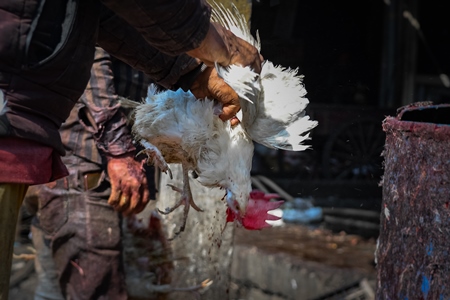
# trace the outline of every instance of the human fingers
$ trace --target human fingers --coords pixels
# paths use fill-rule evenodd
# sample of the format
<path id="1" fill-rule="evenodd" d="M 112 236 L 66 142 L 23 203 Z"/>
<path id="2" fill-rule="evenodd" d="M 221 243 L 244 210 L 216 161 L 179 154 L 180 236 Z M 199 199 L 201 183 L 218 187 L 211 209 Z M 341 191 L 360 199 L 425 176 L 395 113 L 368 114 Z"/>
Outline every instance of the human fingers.
<path id="1" fill-rule="evenodd" d="M 240 120 L 236 117 L 234 117 L 230 119 L 230 123 L 232 127 L 233 127 L 240 123 Z"/>
<path id="2" fill-rule="evenodd" d="M 121 156 L 109 157 L 107 167 L 110 178 L 112 190 L 109 203 L 116 210 L 120 212 L 128 212 L 128 210 L 133 211 L 138 204 L 141 198 L 140 194 L 141 186 L 147 186 L 147 181 L 145 175 L 142 171 L 141 162 L 134 160 L 134 156 L 132 153 L 128 153 Z"/>
<path id="3" fill-rule="evenodd" d="M 211 99 L 215 99 L 221 103 L 223 107 L 222 112 L 219 116 L 224 122 L 234 117 L 236 113 L 240 110 L 240 105 L 239 98 L 237 94 L 218 74 L 215 68 L 208 67 L 198 76 L 194 82 L 191 87 L 191 92 L 198 98 L 203 98 L 207 97 Z"/>
<path id="4" fill-rule="evenodd" d="M 120 189 L 120 182 L 117 182 L 111 178 L 110 177 L 111 185 L 111 192 L 110 196 L 108 200 L 108 204 L 114 207 L 120 202 L 120 198 L 122 193 Z"/>
<path id="5" fill-rule="evenodd" d="M 122 186 L 122 191 L 121 195 L 119 199 L 119 202 L 114 205 L 113 208 L 117 211 L 122 213 L 126 211 L 130 205 L 132 194 L 131 190 L 127 187 L 126 186 Z"/>
<path id="6" fill-rule="evenodd" d="M 235 116 L 238 111 L 240 110 L 240 106 L 238 100 L 236 103 L 234 99 L 229 102 L 223 103 L 222 113 L 218 117 L 223 121 L 231 120 L 230 121 L 232 126 L 236 125 L 239 121 Z"/>
<path id="7" fill-rule="evenodd" d="M 215 68 L 211 73 L 211 75 L 208 87 L 210 92 L 214 98 L 222 104 L 222 112 L 219 116 L 221 120 L 226 121 L 234 117 L 240 109 L 240 104 L 238 95 L 223 79 L 219 77 Z"/>
<path id="8" fill-rule="evenodd" d="M 214 22 L 213 24 L 219 36 L 223 38 L 227 51 L 225 52 L 228 56 L 223 58 L 220 60 L 219 58 L 214 61 L 221 65 L 226 66 L 234 64 L 239 65 L 243 67 L 250 66 L 253 71 L 259 74 L 261 70 L 262 57 L 258 50 L 255 46 L 240 38 L 235 35 L 230 31 L 226 29 L 222 26 Z"/>
<path id="9" fill-rule="evenodd" d="M 142 191 L 141 194 L 142 195 L 141 199 L 138 203 L 137 205 L 132 212 L 129 213 L 131 214 L 135 214 L 139 213 L 144 210 L 148 203 L 149 203 L 150 198 L 150 192 L 148 188 L 149 187 L 142 187 Z"/>
<path id="10" fill-rule="evenodd" d="M 126 201 L 128 201 L 122 208 L 122 214 L 126 216 L 133 214 L 133 212 L 138 204 L 140 197 L 139 193 L 135 192 L 134 191 L 131 195 L 130 199 Z"/>
<path id="11" fill-rule="evenodd" d="M 126 210 L 122 211 L 124 215 L 129 215 L 136 214 L 142 211 L 145 207 L 149 200 L 148 198 L 149 196 L 148 186 L 145 178 L 141 183 L 141 186 L 137 189 L 133 189 L 129 203 Z"/>

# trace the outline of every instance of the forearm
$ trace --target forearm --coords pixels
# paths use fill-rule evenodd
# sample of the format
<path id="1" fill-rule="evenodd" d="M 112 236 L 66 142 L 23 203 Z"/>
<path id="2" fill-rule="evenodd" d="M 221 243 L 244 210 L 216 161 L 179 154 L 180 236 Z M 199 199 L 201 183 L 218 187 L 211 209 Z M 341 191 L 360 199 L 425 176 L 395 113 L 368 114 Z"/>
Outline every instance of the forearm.
<path id="1" fill-rule="evenodd" d="M 198 47 L 204 39 L 209 29 L 210 16 L 211 12 L 209 4 L 203 0 L 135 0 L 130 1 L 108 0 L 101 0 L 106 7 L 107 7 L 137 30 L 148 43 L 152 45 L 160 51 L 169 55 L 175 56 L 181 54 Z"/>
<path id="2" fill-rule="evenodd" d="M 103 8 L 101 16 L 98 43 L 110 54 L 125 62 L 132 67 L 143 72 L 154 81 L 164 87 L 170 89 L 179 87 L 179 81 L 191 75 L 190 72 L 200 65 L 199 61 L 185 54 L 177 56 L 172 56 L 165 54 L 148 43 L 139 32 L 107 8 Z"/>
<path id="3" fill-rule="evenodd" d="M 86 127 L 87 130 L 91 132 L 96 142 L 98 149 L 105 154 L 115 156 L 130 152 L 135 150 L 132 140 L 130 131 L 127 125 L 127 118 L 125 114 L 121 109 L 114 86 L 110 57 L 104 50 L 97 48 L 96 50 L 94 63 L 91 70 L 91 77 L 85 91 L 80 99 L 84 106 L 79 112 L 79 118 Z"/>

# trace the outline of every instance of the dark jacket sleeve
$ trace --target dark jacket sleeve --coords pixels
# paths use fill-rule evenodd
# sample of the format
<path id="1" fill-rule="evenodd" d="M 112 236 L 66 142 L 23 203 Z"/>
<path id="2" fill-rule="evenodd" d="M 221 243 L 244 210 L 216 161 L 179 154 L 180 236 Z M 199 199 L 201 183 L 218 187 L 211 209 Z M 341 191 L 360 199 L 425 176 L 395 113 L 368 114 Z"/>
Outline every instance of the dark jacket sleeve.
<path id="1" fill-rule="evenodd" d="M 101 0 L 101 2 L 137 30 L 144 38 L 147 42 L 162 52 L 171 55 L 178 55 L 198 47 L 205 37 L 209 29 L 211 9 L 206 0 L 132 0 L 128 1 L 118 0 Z"/>
<path id="2" fill-rule="evenodd" d="M 185 54 L 174 56 L 166 54 L 148 43 L 138 31 L 113 12 L 104 6 L 101 13 L 98 41 L 98 44 L 110 54 L 116 57 L 136 69 L 143 72 L 154 81 L 164 87 L 170 89 L 189 86 L 190 81 L 194 78 L 200 64 L 197 60 Z"/>

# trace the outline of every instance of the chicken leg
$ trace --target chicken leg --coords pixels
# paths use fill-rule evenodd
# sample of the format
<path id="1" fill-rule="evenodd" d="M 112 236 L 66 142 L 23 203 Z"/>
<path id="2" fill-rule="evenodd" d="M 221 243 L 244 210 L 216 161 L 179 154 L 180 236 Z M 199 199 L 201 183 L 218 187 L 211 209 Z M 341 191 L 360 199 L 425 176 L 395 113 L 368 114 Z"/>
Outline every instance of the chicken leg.
<path id="1" fill-rule="evenodd" d="M 167 184 L 175 191 L 180 192 L 182 196 L 178 202 L 174 206 L 170 208 L 166 208 L 164 211 L 158 210 L 160 213 L 166 215 L 172 212 L 180 206 L 184 205 L 183 221 L 179 231 L 175 233 L 175 237 L 179 234 L 184 231 L 190 207 L 192 206 L 196 211 L 203 212 L 203 210 L 198 207 L 194 202 L 189 182 L 188 165 L 185 161 L 182 162 L 183 182 L 183 190 L 177 187 L 170 184 Z"/>
<path id="2" fill-rule="evenodd" d="M 142 153 L 146 154 L 148 158 L 147 159 L 147 164 L 149 164 L 149 161 L 156 167 L 160 169 L 163 172 L 167 174 L 168 171 L 170 179 L 173 179 L 172 172 L 170 168 L 166 162 L 163 156 L 157 147 L 148 142 L 141 140 L 140 143 L 146 148 L 144 149 L 138 153 L 138 155 Z"/>

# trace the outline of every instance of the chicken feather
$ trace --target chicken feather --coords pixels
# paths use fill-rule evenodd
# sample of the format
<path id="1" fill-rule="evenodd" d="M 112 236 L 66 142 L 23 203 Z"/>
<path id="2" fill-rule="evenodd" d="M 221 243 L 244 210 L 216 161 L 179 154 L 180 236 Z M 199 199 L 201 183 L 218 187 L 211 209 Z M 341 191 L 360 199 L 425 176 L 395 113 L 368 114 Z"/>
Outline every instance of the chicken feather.
<path id="1" fill-rule="evenodd" d="M 261 50 L 261 45 L 260 38 L 257 32 L 256 40 L 252 35 L 244 15 L 240 13 L 237 7 L 233 3 L 231 6 L 231 11 L 225 7 L 222 3 L 213 2 L 212 5 L 211 20 L 220 24 L 229 30 L 235 35 L 240 38 L 246 41 L 253 46 L 259 51 Z"/>
<path id="2" fill-rule="evenodd" d="M 185 206 L 185 217 L 187 216 L 190 206 L 196 207 L 190 192 L 188 170 L 195 171 L 198 176 L 197 180 L 203 185 L 209 187 L 220 187 L 226 189 L 226 200 L 229 208 L 239 215 L 244 215 L 248 201 L 248 196 L 251 191 L 250 169 L 253 152 L 253 143 L 240 124 L 231 128 L 230 122 L 223 122 L 214 112 L 217 105 L 214 101 L 206 99 L 198 101 L 193 94 L 182 90 L 158 92 L 153 84 L 151 85 L 145 103 L 135 105 L 133 132 L 135 136 L 145 148 L 144 152 L 150 157 L 149 162 L 159 167 L 164 171 L 169 171 L 167 163 L 181 163 L 183 170 L 183 189 L 172 188 L 182 193 L 182 198 L 171 208 L 166 209 L 163 213 L 169 213 L 181 205 Z M 184 230 L 185 218 L 180 231 Z"/>
<path id="3" fill-rule="evenodd" d="M 301 151 L 310 147 L 303 144 L 310 136 L 306 133 L 318 125 L 317 121 L 312 121 L 306 114 L 305 109 L 309 102 L 305 96 L 306 90 L 302 82 L 303 76 L 298 76 L 298 69 L 293 69 L 276 66 L 271 62 L 267 60 L 263 62 L 261 73 L 257 74 L 249 68 L 236 65 L 225 67 L 216 64 L 217 73 L 239 94 L 242 113 L 242 125 L 252 140 L 271 148 L 295 151 Z M 212 19 L 251 44 L 256 45 L 260 48 L 260 44 L 251 34 L 243 16 L 238 13 L 233 14 L 222 5 L 215 3 Z M 237 10 L 234 6 L 233 10 Z"/>
<path id="4" fill-rule="evenodd" d="M 216 65 L 217 72 L 239 95 L 241 108 L 240 117 L 241 121 L 236 127 L 231 127 L 230 122 L 222 122 L 218 117 L 220 109 L 214 101 L 206 99 L 198 101 L 192 93 L 181 90 L 158 92 L 156 86 L 150 85 L 146 103 L 135 105 L 133 133 L 145 148 L 149 163 L 153 163 L 163 171 L 171 173 L 167 163 L 181 163 L 183 170 L 183 189 L 172 186 L 173 190 L 181 191 L 182 197 L 172 208 L 167 208 L 165 214 L 184 204 L 184 220 L 179 232 L 184 230 L 189 207 L 200 210 L 194 203 L 190 189 L 188 171 L 195 171 L 201 184 L 208 187 L 220 187 L 226 189 L 227 213 L 227 221 L 237 221 L 247 229 L 259 229 L 269 226 L 265 221 L 279 218 L 268 213 L 268 211 L 281 205 L 281 201 L 269 202 L 272 196 L 259 192 L 251 192 L 251 180 L 250 173 L 253 154 L 253 140 L 270 148 L 300 151 L 309 148 L 304 143 L 309 137 L 308 132 L 318 124 L 306 115 L 305 109 L 309 102 L 302 81 L 303 77 L 298 75 L 298 71 L 277 66 L 267 60 L 262 63 L 261 73 L 257 74 L 248 67 L 234 65 L 227 67 Z M 251 34 L 245 19 L 234 6 L 231 11 L 215 3 L 211 18 L 260 50 L 259 36 L 255 39 Z"/>

